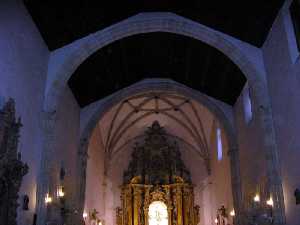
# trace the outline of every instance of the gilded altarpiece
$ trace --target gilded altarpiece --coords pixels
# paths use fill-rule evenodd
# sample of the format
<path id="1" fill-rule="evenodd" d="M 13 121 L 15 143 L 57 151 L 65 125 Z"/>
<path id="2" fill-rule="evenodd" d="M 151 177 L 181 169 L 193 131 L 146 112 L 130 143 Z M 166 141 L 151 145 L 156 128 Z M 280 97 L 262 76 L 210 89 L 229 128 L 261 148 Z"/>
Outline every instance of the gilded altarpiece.
<path id="1" fill-rule="evenodd" d="M 154 225 L 149 223 L 149 206 L 154 202 L 160 202 L 167 206 L 168 220 L 168 225 L 197 225 L 199 222 L 199 206 L 194 206 L 194 199 L 193 186 L 191 182 L 190 174 L 183 163 L 177 143 L 168 139 L 164 128 L 160 126 L 158 122 L 154 122 L 148 129 L 143 143 L 137 143 L 133 151 L 131 160 L 128 169 L 124 174 L 124 183 L 121 188 L 121 207 L 118 207 L 116 211 L 117 216 L 116 221 L 117 225 Z"/>

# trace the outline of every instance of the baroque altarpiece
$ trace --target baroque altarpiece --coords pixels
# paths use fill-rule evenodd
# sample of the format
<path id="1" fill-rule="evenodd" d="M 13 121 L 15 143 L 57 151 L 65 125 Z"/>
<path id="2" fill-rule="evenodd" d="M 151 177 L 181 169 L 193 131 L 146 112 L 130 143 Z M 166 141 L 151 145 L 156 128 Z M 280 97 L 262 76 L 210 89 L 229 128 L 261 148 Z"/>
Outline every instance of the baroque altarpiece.
<path id="1" fill-rule="evenodd" d="M 21 161 L 21 156 L 18 152 L 18 148 L 19 130 L 21 126 L 20 119 L 16 121 L 15 114 L 15 106 L 14 101 L 11 99 L 4 105 L 3 109 L 0 109 L 0 217 L 1 225 L 17 225 L 16 217 L 17 219 L 18 193 L 20 188 L 23 176 L 28 172 L 28 166 Z M 27 210 L 27 201 L 23 206 L 23 210 Z"/>
<path id="2" fill-rule="evenodd" d="M 164 128 L 156 121 L 145 131 L 145 140 L 141 143 L 137 143 L 133 150 L 128 168 L 124 173 L 123 184 L 121 188 L 121 207 L 117 207 L 117 216 L 116 221 L 117 225 L 197 225 L 199 222 L 199 206 L 194 206 L 194 198 L 193 187 L 190 175 L 182 160 L 178 145 L 176 142 L 169 139 Z"/>

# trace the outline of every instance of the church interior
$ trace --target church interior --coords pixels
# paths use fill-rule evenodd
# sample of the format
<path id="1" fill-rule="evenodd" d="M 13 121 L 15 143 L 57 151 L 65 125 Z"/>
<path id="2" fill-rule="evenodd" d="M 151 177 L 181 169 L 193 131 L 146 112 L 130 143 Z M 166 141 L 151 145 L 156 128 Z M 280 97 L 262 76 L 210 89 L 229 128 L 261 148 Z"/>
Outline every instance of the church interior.
<path id="1" fill-rule="evenodd" d="M 161 0 L 157 1 L 144 0 L 136 1 L 131 0 L 102 2 L 83 0 L 73 1 L 1 0 L 0 5 L 0 225 L 300 225 L 300 139 L 298 135 L 300 131 L 300 0 L 244 1 Z"/>

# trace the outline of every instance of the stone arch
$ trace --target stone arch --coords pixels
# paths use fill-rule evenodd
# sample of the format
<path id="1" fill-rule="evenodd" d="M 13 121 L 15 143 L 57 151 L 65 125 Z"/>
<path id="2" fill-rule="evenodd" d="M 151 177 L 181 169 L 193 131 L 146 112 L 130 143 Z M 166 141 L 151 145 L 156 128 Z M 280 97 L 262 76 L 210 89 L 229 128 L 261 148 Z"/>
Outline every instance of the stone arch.
<path id="1" fill-rule="evenodd" d="M 186 86 L 168 79 L 146 79 L 146 80 L 139 82 L 117 92 L 103 100 L 100 101 L 90 106 L 90 108 L 85 111 L 87 119 L 85 118 L 86 123 L 82 123 L 80 138 L 81 141 L 88 141 L 97 123 L 106 112 L 115 105 L 129 97 L 138 94 L 145 92 L 154 91 L 163 91 L 172 93 L 176 93 L 192 99 L 203 105 L 213 114 L 218 118 L 222 126 L 226 132 L 226 135 L 230 146 L 236 147 L 236 137 L 235 133 L 234 126 L 229 110 L 225 111 L 231 107 L 224 104 L 224 105 L 218 101 L 206 95 L 187 87 Z"/>
<path id="2" fill-rule="evenodd" d="M 66 87 L 68 80 L 79 65 L 92 54 L 103 47 L 113 42 L 132 35 L 144 33 L 157 32 L 168 32 L 187 36 L 203 42 L 217 49 L 223 53 L 235 63 L 245 75 L 253 92 L 254 103 L 264 134 L 265 159 L 268 165 L 268 177 L 270 184 L 270 190 L 275 199 L 274 216 L 275 221 L 279 224 L 284 224 L 285 218 L 282 185 L 280 173 L 280 166 L 275 136 L 271 109 L 265 77 L 265 71 L 261 51 L 253 46 L 247 44 L 195 22 L 172 13 L 141 13 L 83 38 L 53 52 L 51 54 L 48 66 L 48 73 L 45 93 L 44 110 L 46 115 L 51 115 L 55 113 L 58 101 L 63 92 Z M 51 148 L 45 142 L 44 147 L 47 155 L 47 149 Z M 52 136 L 46 133 L 45 140 L 48 136 Z M 50 124 L 54 123 L 56 122 L 51 120 Z M 43 121 L 48 124 L 48 120 Z"/>
<path id="3" fill-rule="evenodd" d="M 69 79 L 80 64 L 96 51 L 113 42 L 123 38 L 138 34 L 156 32 L 168 32 L 190 37 L 203 42 L 220 51 L 229 58 L 237 65 L 247 78 L 250 84 L 257 83 L 264 75 L 257 58 L 260 57 L 260 51 L 252 46 L 242 42 L 222 33 L 218 32 L 198 23 L 172 13 L 141 13 L 85 37 L 55 51 L 51 55 L 48 68 L 48 74 L 45 95 L 45 102 L 44 107 L 45 111 L 54 111 L 57 105 L 58 100 L 64 89 Z M 252 54 L 256 56 L 256 61 L 253 61 Z"/>
<path id="4" fill-rule="evenodd" d="M 78 163 L 78 172 L 79 182 L 77 186 L 79 188 L 78 192 L 78 198 L 77 202 L 79 211 L 83 211 L 83 207 L 85 199 L 85 187 L 86 183 L 85 181 L 87 162 L 83 163 L 82 162 L 87 154 L 89 141 L 93 131 L 97 123 L 102 117 L 110 109 L 122 101 L 134 95 L 151 91 L 156 91 L 179 94 L 191 99 L 206 107 L 218 120 L 225 132 L 226 138 L 228 142 L 231 168 L 232 189 L 232 193 L 234 201 L 234 207 L 238 213 L 241 203 L 241 193 L 240 178 L 238 157 L 234 155 L 239 153 L 236 151 L 237 147 L 237 139 L 234 126 L 234 123 L 231 117 L 232 109 L 231 107 L 212 98 L 177 82 L 167 79 L 146 79 L 119 91 L 114 94 L 87 107 L 83 115 L 85 122 L 80 124 L 82 125 L 80 137 L 79 155 L 84 156 L 84 158 L 79 158 Z"/>

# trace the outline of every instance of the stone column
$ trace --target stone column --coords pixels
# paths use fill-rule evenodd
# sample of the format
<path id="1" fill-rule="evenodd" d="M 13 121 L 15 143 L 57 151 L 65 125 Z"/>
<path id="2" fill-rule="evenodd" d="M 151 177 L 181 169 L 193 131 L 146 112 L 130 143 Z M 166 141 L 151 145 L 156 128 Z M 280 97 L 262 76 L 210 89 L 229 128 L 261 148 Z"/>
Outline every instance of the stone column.
<path id="1" fill-rule="evenodd" d="M 76 195 L 74 199 L 74 206 L 70 215 L 70 224 L 82 224 L 83 222 L 83 217 L 82 217 L 84 210 L 85 193 L 86 179 L 86 174 L 88 155 L 88 141 L 85 139 L 81 139 L 83 140 L 80 140 L 78 152 L 77 157 L 77 186 L 75 187 L 76 193 Z"/>
<path id="2" fill-rule="evenodd" d="M 255 116 L 259 119 L 260 127 L 262 131 L 263 135 L 263 145 L 265 156 L 267 169 L 267 173 L 268 183 L 271 189 L 269 190 L 274 202 L 274 207 L 273 216 L 275 225 L 283 225 L 286 223 L 285 218 L 285 214 L 283 193 L 281 176 L 280 169 L 280 164 L 274 128 L 274 125 L 270 100 L 269 95 L 267 82 L 264 76 L 260 78 L 256 78 L 250 81 L 251 83 L 250 90 L 253 90 L 252 94 L 254 102 Z"/>
<path id="3" fill-rule="evenodd" d="M 57 170 L 54 158 L 53 157 L 55 154 L 55 129 L 57 118 L 56 112 L 42 112 L 42 122 L 41 127 L 42 135 L 42 146 L 41 161 L 38 180 L 37 193 L 37 225 L 53 224 L 58 223 L 59 219 L 56 217 L 60 215 L 59 214 L 52 203 L 46 206 L 45 201 L 46 192 L 50 194 L 54 201 L 56 190 L 55 186 L 56 182 L 56 178 L 55 173 Z"/>
<path id="4" fill-rule="evenodd" d="M 240 175 L 240 168 L 239 163 L 240 161 L 239 156 L 239 152 L 237 147 L 233 147 L 228 150 L 228 153 L 230 160 L 231 182 L 232 186 L 233 203 L 235 212 L 236 212 L 235 221 L 235 225 L 241 225 L 243 224 L 242 220 L 243 216 L 243 210 L 242 195 L 242 191 Z"/>
<path id="5" fill-rule="evenodd" d="M 272 198 L 274 202 L 273 215 L 274 221 L 273 225 L 281 225 L 285 224 L 285 217 L 284 202 L 282 184 L 280 169 L 280 164 L 275 136 L 274 126 L 273 121 L 272 115 L 271 108 L 269 101 L 265 101 L 265 103 L 259 106 L 258 116 L 259 116 L 261 122 L 261 126 L 264 134 L 264 140 L 265 157 L 267 165 L 267 175 L 268 181 L 270 188 L 270 193 Z"/>

